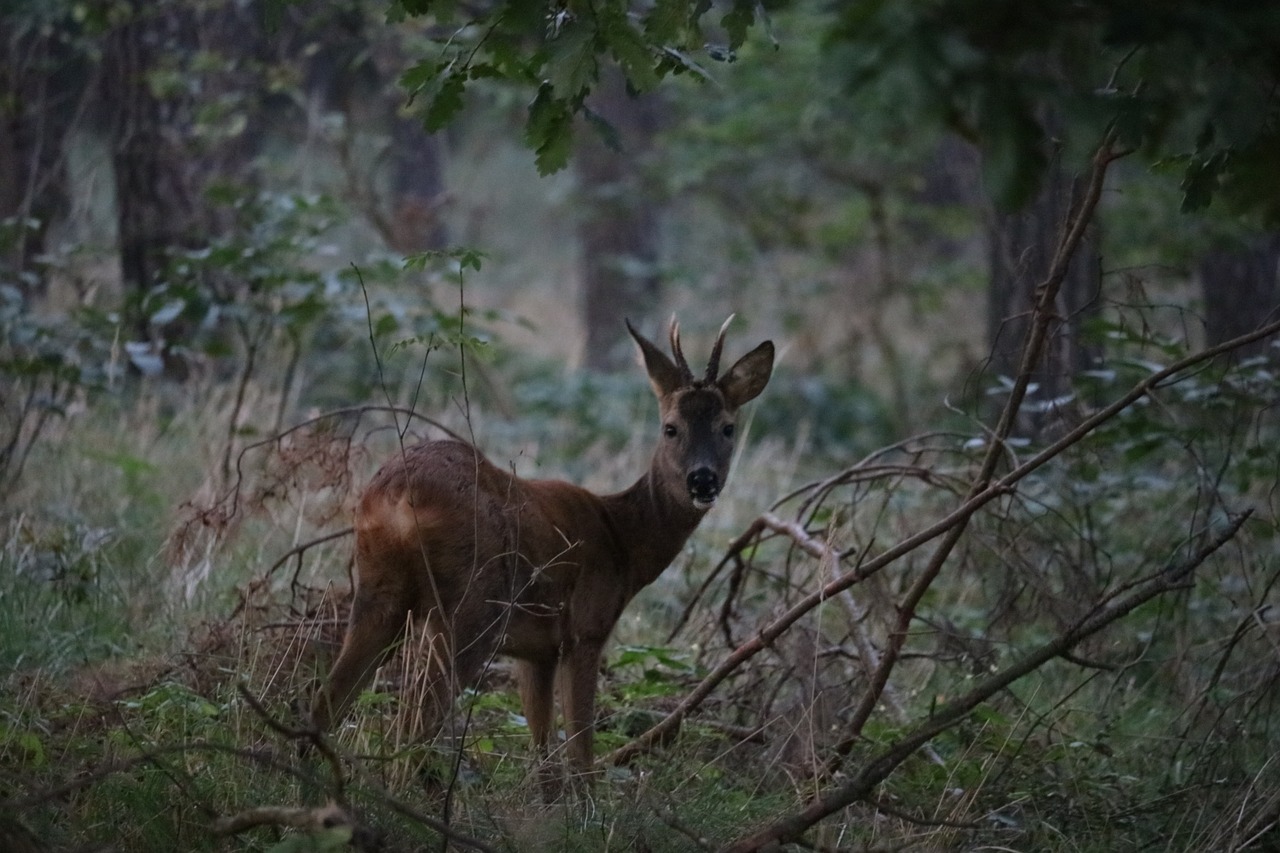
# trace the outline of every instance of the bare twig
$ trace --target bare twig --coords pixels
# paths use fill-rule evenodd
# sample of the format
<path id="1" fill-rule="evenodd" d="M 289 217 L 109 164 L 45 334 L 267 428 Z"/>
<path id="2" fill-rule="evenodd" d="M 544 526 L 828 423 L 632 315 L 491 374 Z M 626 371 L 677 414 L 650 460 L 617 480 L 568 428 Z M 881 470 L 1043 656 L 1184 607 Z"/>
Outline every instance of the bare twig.
<path id="1" fill-rule="evenodd" d="M 321 422 L 355 416 L 357 419 L 368 413 L 388 413 L 394 418 L 405 417 L 411 422 L 416 420 L 426 424 L 457 440 L 465 440 L 439 421 L 406 408 L 389 404 L 385 405 L 365 405 L 335 409 L 301 421 L 280 432 L 247 444 L 236 454 L 233 479 L 212 506 L 229 505 L 226 511 L 226 518 L 233 518 L 238 514 L 241 491 L 246 478 L 244 471 L 244 459 L 251 452 L 262 447 L 280 443 L 288 435 Z"/>
<path id="2" fill-rule="evenodd" d="M 345 808 L 347 804 L 346 793 L 346 775 L 343 769 L 341 760 L 326 737 L 312 726 L 298 727 L 289 726 L 274 718 L 261 702 L 251 692 L 243 682 L 239 682 L 236 689 L 249 706 L 269 728 L 288 739 L 301 742 L 314 749 L 323 756 L 330 770 L 332 782 L 330 795 L 334 802 Z"/>
<path id="3" fill-rule="evenodd" d="M 1017 375 L 969 494 L 972 498 L 987 488 L 1001 458 L 1036 368 L 1043 357 L 1058 291 L 1067 274 L 1068 264 L 1077 249 L 1100 198 L 1107 169 L 1115 156 L 1111 151 L 1114 132 L 1110 130 L 1095 153 L 1086 191 L 1076 208 L 1058 245 L 1047 277 L 1037 288 L 1033 319 L 1024 343 Z M 851 745 L 856 741 L 880 700 L 898 660 L 920 603 L 939 575 L 968 527 L 969 515 L 957 521 L 941 539 L 926 565 L 898 605 L 895 623 L 889 634 L 878 664 L 849 725 L 849 734 L 837 749 L 830 769 L 834 770 Z"/>
<path id="4" fill-rule="evenodd" d="M 868 760 L 859 772 L 841 784 L 812 799 L 804 809 L 734 842 L 725 849 L 729 853 L 745 853 L 769 848 L 793 839 L 824 818 L 867 796 L 908 757 L 933 738 L 962 720 L 975 708 L 1012 683 L 1066 652 L 1084 640 L 1127 615 L 1140 605 L 1169 591 L 1185 587 L 1197 567 L 1235 536 L 1253 510 L 1247 510 L 1228 520 L 1224 527 L 1184 560 L 1159 571 L 1124 595 L 1100 605 L 1065 631 L 1004 669 L 986 678 L 966 694 L 934 710 L 933 714 L 914 730 Z"/>
<path id="5" fill-rule="evenodd" d="M 292 557 L 301 557 L 307 550 L 330 541 L 348 536 L 354 533 L 354 527 L 348 526 L 339 530 L 328 533 L 299 544 L 290 549 L 280 556 L 264 574 L 261 580 L 267 580 Z"/>

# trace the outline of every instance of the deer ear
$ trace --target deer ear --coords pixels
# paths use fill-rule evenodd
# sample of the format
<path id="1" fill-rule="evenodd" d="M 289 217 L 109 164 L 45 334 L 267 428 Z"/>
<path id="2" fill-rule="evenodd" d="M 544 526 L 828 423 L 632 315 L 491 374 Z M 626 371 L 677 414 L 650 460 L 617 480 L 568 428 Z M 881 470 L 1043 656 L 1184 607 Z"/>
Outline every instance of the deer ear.
<path id="1" fill-rule="evenodd" d="M 681 388 L 685 383 L 683 375 L 671 359 L 649 341 L 637 332 L 627 319 L 626 324 L 629 332 L 640 347 L 651 384 L 657 396 L 663 397 Z"/>
<path id="2" fill-rule="evenodd" d="M 774 348 L 771 341 L 766 341 L 738 360 L 723 377 L 716 382 L 724 395 L 727 407 L 732 410 L 738 408 L 760 394 L 770 378 L 774 359 Z"/>

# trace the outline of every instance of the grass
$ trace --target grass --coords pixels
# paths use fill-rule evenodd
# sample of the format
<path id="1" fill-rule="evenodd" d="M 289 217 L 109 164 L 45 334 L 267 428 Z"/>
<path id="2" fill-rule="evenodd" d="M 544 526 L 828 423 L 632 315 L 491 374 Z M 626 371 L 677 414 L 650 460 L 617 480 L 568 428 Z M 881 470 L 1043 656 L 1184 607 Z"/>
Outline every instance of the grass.
<path id="1" fill-rule="evenodd" d="M 245 456 L 237 514 L 228 515 L 206 473 L 224 432 L 217 389 L 200 403 L 140 399 L 71 418 L 38 448 L 4 521 L 0 553 L 0 796 L 21 826 L 47 848 L 303 850 L 346 840 L 346 828 L 307 831 L 265 827 L 222 839 L 212 831 L 219 819 L 260 806 L 319 806 L 332 788 L 331 767 L 314 756 L 302 761 L 274 723 L 290 726 L 341 633 L 349 540 L 331 540 L 275 565 L 294 546 L 343 526 L 353 489 L 385 453 L 389 435 L 369 421 L 354 433 L 366 450 L 334 462 L 334 433 L 314 431 Z M 448 816 L 452 828 L 502 850 L 681 850 L 718 846 L 800 807 L 895 744 L 957 695 L 1059 631 L 1090 600 L 1167 561 L 1198 528 L 1207 497 L 1227 505 L 1266 494 L 1266 479 L 1243 477 L 1252 491 L 1214 494 L 1182 488 L 1186 459 L 1175 449 L 1134 459 L 1120 439 L 1111 437 L 1054 467 L 976 522 L 954 565 L 927 597 L 886 695 L 832 776 L 821 775 L 866 685 L 865 644 L 880 648 L 921 557 L 912 556 L 810 614 L 720 686 L 673 740 L 628 766 L 608 768 L 598 785 L 542 805 L 509 672 L 495 666 L 485 690 L 463 698 L 456 714 L 468 722 L 461 740 L 437 744 L 436 762 L 464 756 Z M 1001 691 L 901 764 L 870 797 L 834 814 L 807 834 L 813 844 L 842 849 L 1180 850 L 1269 849 L 1280 807 L 1274 638 L 1275 522 L 1264 516 L 1200 571 L 1194 587 L 1154 600 L 1121 623 Z M 735 644 L 822 582 L 831 570 L 783 537 L 760 538 L 721 569 L 677 636 L 668 636 L 733 540 L 778 498 L 832 470 L 814 448 L 756 430 L 748 439 L 724 499 L 671 570 L 629 606 L 618 627 L 601 683 L 599 751 L 622 745 L 676 705 Z M 413 707 L 411 661 L 389 666 L 335 738 L 352 811 L 390 849 L 439 849 L 439 836 L 426 819 L 445 813 L 420 785 L 418 768 L 432 754 L 404 738 L 402 716 Z M 567 475 L 599 489 L 621 488 L 645 465 L 650 436 L 609 426 L 633 423 L 645 389 L 639 381 L 603 399 L 592 385 L 513 423 L 475 411 L 482 445 L 539 476 Z M 834 485 L 806 516 L 809 531 L 853 553 L 876 553 L 943 514 L 955 501 L 946 473 L 963 480 L 968 460 L 952 443 L 895 457 L 934 473 L 930 481 L 901 474 Z M 593 406 L 594 439 L 585 441 L 578 406 Z"/>

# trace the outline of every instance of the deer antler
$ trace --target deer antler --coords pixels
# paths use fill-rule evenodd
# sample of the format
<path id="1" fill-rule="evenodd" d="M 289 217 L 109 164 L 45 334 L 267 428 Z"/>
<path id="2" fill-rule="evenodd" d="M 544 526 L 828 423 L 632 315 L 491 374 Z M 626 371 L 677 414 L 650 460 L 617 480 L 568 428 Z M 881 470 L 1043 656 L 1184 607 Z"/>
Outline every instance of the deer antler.
<path id="1" fill-rule="evenodd" d="M 725 335 L 728 328 L 737 314 L 730 314 L 721 327 L 713 346 L 711 355 L 708 364 L 705 377 L 705 382 L 710 384 L 716 382 L 719 368 L 719 364 Z"/>
<path id="2" fill-rule="evenodd" d="M 691 384 L 694 380 L 693 374 L 682 351 L 679 336 L 679 325 L 673 313 L 670 328 L 670 342 L 673 355 L 675 359 L 676 365 L 680 372 L 683 380 L 687 384 Z"/>

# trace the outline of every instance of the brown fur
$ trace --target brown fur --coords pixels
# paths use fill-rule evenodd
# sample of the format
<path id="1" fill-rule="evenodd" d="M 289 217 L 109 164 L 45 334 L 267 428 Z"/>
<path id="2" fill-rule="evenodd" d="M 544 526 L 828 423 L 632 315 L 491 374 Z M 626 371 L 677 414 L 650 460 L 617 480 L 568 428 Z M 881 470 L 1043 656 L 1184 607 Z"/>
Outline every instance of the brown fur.
<path id="1" fill-rule="evenodd" d="M 601 497 L 563 481 L 523 480 L 496 466 L 470 445 L 450 439 L 419 444 L 386 463 L 369 483 L 356 514 L 356 593 L 342 650 L 313 708 L 313 724 L 322 732 L 340 718 L 404 631 L 407 619 L 425 620 L 435 654 L 430 655 L 424 737 L 433 736 L 459 689 L 474 684 L 491 656 L 498 652 L 518 659 L 521 700 L 535 745 L 544 756 L 549 752 L 554 728 L 554 692 L 558 676 L 570 760 L 580 774 L 591 770 L 596 681 L 601 651 L 627 602 L 671 564 L 726 479 L 732 450 L 732 424 L 738 408 L 761 392 L 772 370 L 773 346 L 766 341 L 717 378 L 722 329 L 705 379 L 695 380 L 680 351 L 678 330 L 673 321 L 671 339 L 675 363 L 631 328 L 641 349 L 662 415 L 661 439 L 648 471 L 626 491 Z"/>

